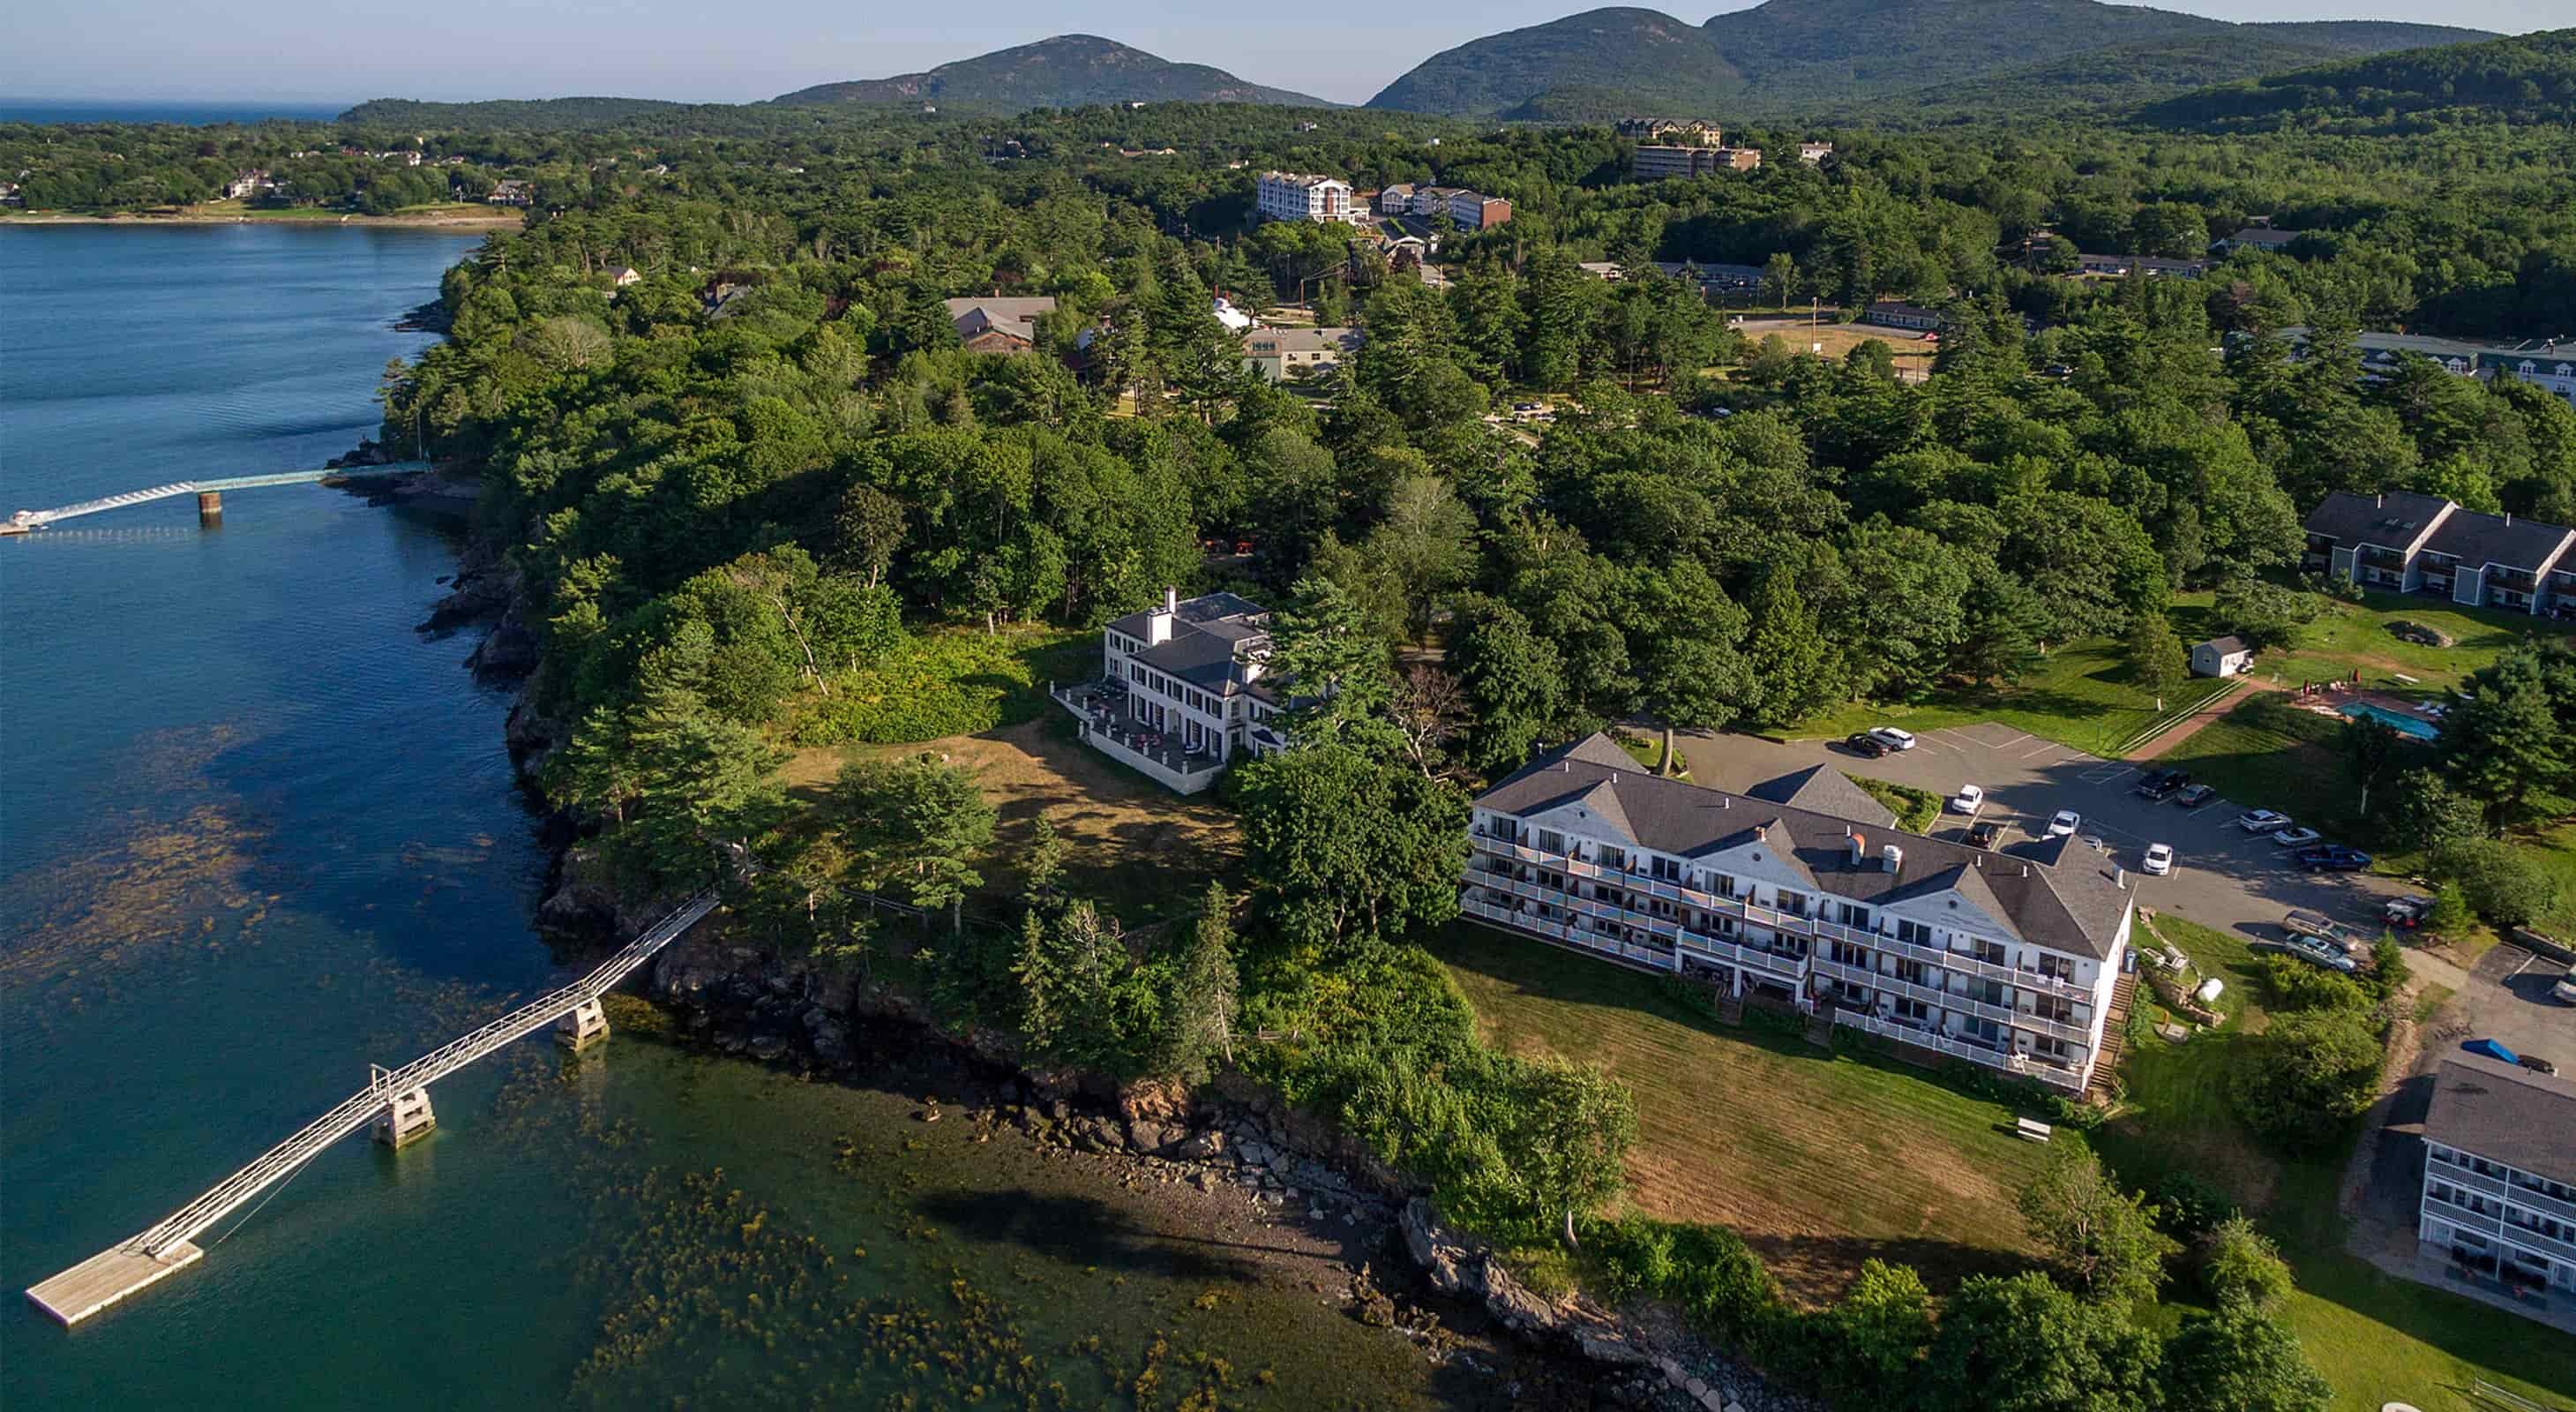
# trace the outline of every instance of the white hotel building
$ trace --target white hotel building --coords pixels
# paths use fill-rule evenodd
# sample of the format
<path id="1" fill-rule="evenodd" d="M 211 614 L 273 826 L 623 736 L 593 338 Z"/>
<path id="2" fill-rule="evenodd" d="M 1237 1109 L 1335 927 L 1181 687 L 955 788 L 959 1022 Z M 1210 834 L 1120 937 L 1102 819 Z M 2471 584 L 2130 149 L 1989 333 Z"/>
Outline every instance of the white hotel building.
<path id="1" fill-rule="evenodd" d="M 1271 753 L 1286 745 L 1278 717 L 1286 703 L 1265 677 L 1271 646 L 1269 612 L 1233 593 L 1219 592 L 1182 601 L 1168 588 L 1161 605 L 1116 619 L 1104 631 L 1103 675 L 1094 682 L 1051 688 L 1051 694 L 1079 723 L 1084 742 L 1184 795 L 1208 789 L 1237 756 Z"/>
<path id="2" fill-rule="evenodd" d="M 1337 178 L 1321 175 L 1268 171 L 1261 174 L 1257 186 L 1257 209 L 1262 220 L 1328 222 L 1349 222 L 1368 218 L 1364 207 L 1354 212 L 1351 184 Z"/>
<path id="3" fill-rule="evenodd" d="M 2576 1081 L 2544 1075 L 2484 1056 L 2456 1053 L 2441 1061 L 2423 1127 L 2426 1156 L 2419 1216 L 2420 1250 L 2477 1291 L 2499 1285 L 2522 1302 L 2564 1312 L 2567 1295 L 2576 1292 Z"/>
<path id="4" fill-rule="evenodd" d="M 1819 765 L 1736 794 L 1652 775 L 1603 735 L 1543 755 L 1475 800 L 1461 912 L 1469 917 L 1639 967 L 1713 982 L 1731 996 L 1792 1005 L 1930 1056 L 1960 1059 L 2080 1094 L 2087 1089 L 2129 987 L 2123 973 L 2135 903 L 2123 873 L 2074 837 L 2026 841 L 1994 853 L 1896 830 L 1889 812 L 1837 772 Z"/>

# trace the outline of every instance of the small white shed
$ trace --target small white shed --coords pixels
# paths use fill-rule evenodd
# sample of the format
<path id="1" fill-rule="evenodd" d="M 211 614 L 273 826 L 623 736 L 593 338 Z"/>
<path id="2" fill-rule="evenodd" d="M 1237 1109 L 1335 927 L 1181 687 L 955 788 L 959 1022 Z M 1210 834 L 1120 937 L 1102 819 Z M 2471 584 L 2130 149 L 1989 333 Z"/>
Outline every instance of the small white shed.
<path id="1" fill-rule="evenodd" d="M 2232 635 L 2201 641 L 2190 648 L 2190 670 L 2195 676 L 2226 677 L 2249 670 L 2255 650 L 2239 638 Z"/>

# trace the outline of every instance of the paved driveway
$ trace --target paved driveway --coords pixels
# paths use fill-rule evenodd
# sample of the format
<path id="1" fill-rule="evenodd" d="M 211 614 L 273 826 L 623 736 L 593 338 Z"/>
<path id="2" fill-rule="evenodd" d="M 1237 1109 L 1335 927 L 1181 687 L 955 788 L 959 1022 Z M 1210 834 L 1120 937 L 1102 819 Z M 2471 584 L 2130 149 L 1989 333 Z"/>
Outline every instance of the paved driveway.
<path id="1" fill-rule="evenodd" d="M 2099 840 L 2112 860 L 2125 867 L 2141 904 L 2252 940 L 2278 941 L 2285 912 L 2306 907 L 2377 931 L 2384 900 L 2410 890 L 2397 881 L 2360 874 L 2304 874 L 2268 836 L 2248 834 L 2232 823 L 2246 808 L 2220 798 L 2194 811 L 2148 801 L 2130 793 L 2143 771 L 1991 722 L 1917 733 L 1917 748 L 1874 760 L 1825 741 L 1776 745 L 1744 735 L 1686 735 L 1680 743 L 1697 782 L 1734 790 L 1822 761 L 1852 776 L 1874 777 L 1947 795 L 1970 782 L 1988 791 L 1977 820 L 2006 820 L 2006 840 L 2041 833 L 2056 810 L 2073 809 L 2084 817 L 2078 836 Z M 2155 841 L 2170 844 L 2178 856 L 2174 875 L 2154 878 L 2138 871 L 2144 849 Z M 1946 811 L 1933 830 L 1936 837 L 1959 837 L 1974 820 Z"/>

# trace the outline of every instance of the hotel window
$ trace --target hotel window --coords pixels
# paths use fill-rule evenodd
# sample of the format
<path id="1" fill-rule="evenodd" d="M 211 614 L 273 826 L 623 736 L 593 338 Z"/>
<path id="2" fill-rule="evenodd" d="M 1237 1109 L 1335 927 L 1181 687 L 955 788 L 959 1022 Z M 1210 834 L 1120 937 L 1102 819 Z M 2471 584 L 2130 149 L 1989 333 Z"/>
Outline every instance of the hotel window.
<path id="1" fill-rule="evenodd" d="M 1536 832 L 1536 847 L 1542 851 L 1564 856 L 1567 852 L 1566 841 L 1563 833 L 1553 830 L 1541 829 Z"/>
<path id="2" fill-rule="evenodd" d="M 2047 1036 L 2035 1036 L 2032 1041 L 2032 1052 L 2042 1057 L 2071 1063 L 2072 1049 L 2065 1040 Z"/>
<path id="3" fill-rule="evenodd" d="M 1650 863 L 1651 876 L 1661 880 L 1677 883 L 1681 881 L 1683 876 L 1683 869 L 1678 861 L 1660 856 L 1653 856 Z"/>
<path id="4" fill-rule="evenodd" d="M 1916 960 L 1896 960 L 1891 973 L 1898 979 L 1907 983 L 1930 988 L 1931 978 L 1926 963 Z"/>
<path id="5" fill-rule="evenodd" d="M 1892 1012 L 1896 1018 L 1920 1024 L 1929 1023 L 1931 1019 L 1931 1010 L 1927 1003 L 1919 1000 L 1900 998 L 1893 1001 Z"/>
<path id="6" fill-rule="evenodd" d="M 1866 907 L 1846 902 L 1838 905 L 1838 919 L 1841 924 L 1853 928 L 1867 930 L 1870 924 L 1869 915 Z"/>
<path id="7" fill-rule="evenodd" d="M 1784 890 L 1777 893 L 1777 910 L 1786 913 L 1803 917 L 1807 915 L 1808 899 L 1805 895 Z"/>
<path id="8" fill-rule="evenodd" d="M 2041 976 L 2071 983 L 2075 978 L 2075 968 L 2072 959 L 2042 953 L 2037 959 L 2037 971 Z"/>
<path id="9" fill-rule="evenodd" d="M 1925 924 L 1908 920 L 1898 920 L 1896 934 L 1899 940 L 1913 944 L 1925 946 L 1933 946 L 1933 932 L 1931 927 Z"/>
<path id="10" fill-rule="evenodd" d="M 1970 938 L 1970 953 L 1977 959 L 1996 965 L 2007 965 L 2009 960 L 2009 950 L 1999 943 L 1977 938 Z"/>
<path id="11" fill-rule="evenodd" d="M 1867 969 L 1870 964 L 1869 953 L 1863 948 L 1853 944 L 1837 940 L 1828 943 L 1827 958 L 1835 963 L 1856 968 Z"/>
<path id="12" fill-rule="evenodd" d="M 1604 869 L 1625 870 L 1627 866 L 1627 855 L 1624 849 L 1608 845 L 1599 845 L 1596 850 L 1596 860 Z"/>

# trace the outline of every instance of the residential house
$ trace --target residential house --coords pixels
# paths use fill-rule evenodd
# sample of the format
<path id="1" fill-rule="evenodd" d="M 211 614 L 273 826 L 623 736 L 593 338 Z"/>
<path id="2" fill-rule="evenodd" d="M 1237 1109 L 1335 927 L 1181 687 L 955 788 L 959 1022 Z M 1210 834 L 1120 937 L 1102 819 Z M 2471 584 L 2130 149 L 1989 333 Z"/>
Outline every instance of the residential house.
<path id="1" fill-rule="evenodd" d="M 23 207 L 26 202 L 18 182 L 0 181 L 0 206 Z"/>
<path id="2" fill-rule="evenodd" d="M 2419 1249 L 2475 1283 L 2493 1280 L 2518 1293 L 2543 1291 L 2576 1293 L 2576 1082 L 2479 1055 L 2453 1054 L 2440 1062 L 2423 1127 L 2425 1157 L 2419 1212 Z"/>
<path id="3" fill-rule="evenodd" d="M 1862 321 L 1889 327 L 1928 332 L 1936 332 L 1947 326 L 1947 316 L 1938 311 L 1900 300 L 1880 300 L 1871 304 Z"/>
<path id="4" fill-rule="evenodd" d="M 2282 251 L 2310 232 L 2299 230 L 2283 230 L 2274 228 L 2267 224 L 2253 224 L 2240 229 L 2216 244 L 2223 250 L 2242 248 L 2275 251 Z"/>
<path id="5" fill-rule="evenodd" d="M 517 179 L 502 179 L 486 197 L 487 204 L 524 207 L 532 205 L 534 197 L 532 186 L 528 181 Z"/>
<path id="6" fill-rule="evenodd" d="M 1758 169 L 1763 156 L 1759 149 L 1744 148 L 1653 145 L 1635 148 L 1632 168 L 1634 176 L 1641 181 L 1696 176 L 1725 171 L 1743 172 Z"/>
<path id="7" fill-rule="evenodd" d="M 1759 1001 L 1817 1013 L 1932 1062 L 1954 1058 L 2079 1094 L 2087 1089 L 2107 1033 L 2114 1033 L 2135 901 L 2122 871 L 2073 836 L 2026 840 L 1993 852 L 1899 831 L 1887 809 L 1828 766 L 1811 767 L 1735 793 L 1653 775 L 1599 733 L 1542 755 L 1474 800 L 1461 910 L 1467 917 L 1646 970 L 1714 985 L 1729 1002 Z"/>
<path id="8" fill-rule="evenodd" d="M 1466 193 L 1464 188 L 1432 186 L 1414 187 L 1408 214 L 1425 219 L 1446 213 L 1451 199 Z"/>
<path id="9" fill-rule="evenodd" d="M 2470 511 L 2445 498 L 2406 492 L 2364 495 L 2336 491 L 2307 515 L 2305 567 L 2361 585 L 2393 592 L 2422 593 L 2473 606 L 2485 606 L 2561 618 L 2576 618 L 2576 530 L 2523 518 Z"/>
<path id="10" fill-rule="evenodd" d="M 1058 302 L 1051 296 L 1026 297 L 983 297 L 953 298 L 942 301 L 961 342 L 971 351 L 991 353 L 1023 353 L 1034 347 L 1036 318 L 1054 311 Z"/>
<path id="11" fill-rule="evenodd" d="M 2360 333 L 2355 340 L 2361 354 L 2363 380 L 2376 381 L 2397 372 L 2407 356 L 2425 357 L 2450 374 L 2490 381 L 2503 376 L 2538 386 L 2576 404 L 2576 342 L 2554 338 L 2525 340 L 2510 344 L 2488 343 L 2393 333 Z M 2297 356 L 2305 357 L 2307 330 L 2299 325 L 2281 330 Z"/>
<path id="12" fill-rule="evenodd" d="M 1160 605 L 1116 619 L 1104 631 L 1104 672 L 1097 682 L 1051 689 L 1053 697 L 1076 718 L 1084 742 L 1184 795 L 1205 791 L 1233 759 L 1283 750 L 1287 741 L 1278 718 L 1286 703 L 1264 676 L 1271 648 L 1269 612 L 1233 593 L 1214 593 L 1184 601 L 1168 588 Z"/>
<path id="13" fill-rule="evenodd" d="M 2254 649 L 2240 638 L 2232 635 L 2205 640 L 2194 644 L 2189 651 L 2189 663 L 2191 674 L 2207 677 L 2225 677 L 2240 674 L 2249 669 L 2254 655 Z"/>
<path id="14" fill-rule="evenodd" d="M 1347 222 L 1353 218 L 1350 183 L 1325 175 L 1266 171 L 1257 180 L 1257 210 L 1263 220 Z"/>
<path id="15" fill-rule="evenodd" d="M 1310 376 L 1332 369 L 1346 354 L 1355 353 L 1363 339 L 1361 331 L 1350 327 L 1260 328 L 1244 334 L 1244 366 L 1274 383 Z"/>
<path id="16" fill-rule="evenodd" d="M 226 199 L 245 199 L 275 190 L 276 184 L 267 170 L 253 169 L 237 173 L 224 189 Z"/>
<path id="17" fill-rule="evenodd" d="M 643 278 L 639 271 L 630 266 L 617 268 L 609 273 L 615 288 L 624 288 L 640 282 Z"/>
<path id="18" fill-rule="evenodd" d="M 1819 166 L 1833 157 L 1835 149 L 1833 142 L 1808 142 L 1800 142 L 1798 152 L 1799 159 L 1804 165 Z"/>
<path id="19" fill-rule="evenodd" d="M 1599 261 L 1597 262 L 1578 262 L 1578 269 L 1588 275 L 1606 282 L 1617 282 L 1625 278 L 1625 268 L 1616 262 Z"/>
<path id="20" fill-rule="evenodd" d="M 1410 214 L 1415 188 L 1411 183 L 1394 183 L 1382 188 L 1378 194 L 1376 208 L 1381 215 L 1403 215 Z"/>
<path id="21" fill-rule="evenodd" d="M 1737 292 L 1758 289 L 1767 277 L 1762 267 L 1689 261 L 1672 262 L 1658 261 L 1655 267 L 1666 276 L 1699 284 L 1703 295 L 1724 292 Z"/>

